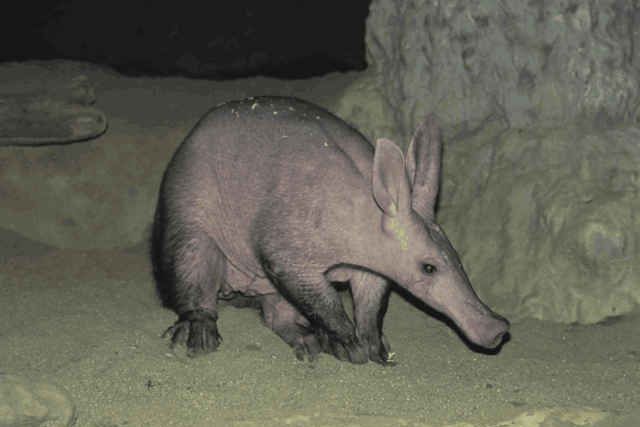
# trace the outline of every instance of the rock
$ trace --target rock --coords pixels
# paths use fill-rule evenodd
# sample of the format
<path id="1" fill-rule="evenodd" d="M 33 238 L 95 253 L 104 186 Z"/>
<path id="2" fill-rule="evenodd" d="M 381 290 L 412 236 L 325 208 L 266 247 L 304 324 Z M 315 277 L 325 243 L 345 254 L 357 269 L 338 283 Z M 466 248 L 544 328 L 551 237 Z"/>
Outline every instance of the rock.
<path id="1" fill-rule="evenodd" d="M 416 0 L 374 0 L 371 5 L 366 34 L 369 63 L 376 67 L 380 85 L 400 130 L 407 136 L 427 112 L 437 111 L 447 126 L 463 130 L 472 130 L 482 126 L 490 117 L 500 117 L 512 127 L 526 127 L 535 124 L 556 125 L 579 118 L 608 122 L 637 120 L 640 116 L 640 48 L 640 32 L 633 30 L 640 26 L 640 4 L 632 1 L 605 0 L 596 2 L 514 0 L 509 2 Z"/>
<path id="2" fill-rule="evenodd" d="M 146 239 L 146 230 L 151 220 L 159 181 L 164 167 L 174 148 L 188 131 L 188 127 L 179 125 L 158 128 L 147 123 L 140 123 L 139 116 L 146 117 L 142 113 L 129 121 L 123 120 L 123 116 L 131 117 L 133 109 L 142 110 L 141 104 L 149 109 L 156 107 L 147 101 L 137 103 L 136 95 L 134 101 L 128 100 L 117 103 L 117 109 L 110 103 L 105 104 L 110 111 L 128 109 L 110 123 L 109 131 L 86 143 L 53 145 L 40 145 L 36 147 L 6 146 L 0 136 L 0 223 L 2 228 L 19 234 L 32 241 L 59 248 L 93 248 L 128 247 Z M 58 106 L 67 106 L 59 114 L 70 119 L 81 118 L 96 98 L 91 80 L 98 88 L 101 102 L 114 96 L 104 89 L 109 74 L 92 65 L 60 61 L 4 64 L 0 67 L 0 94 L 19 98 L 25 94 L 42 94 L 42 99 L 55 99 Z M 85 135 L 96 123 L 90 120 L 85 123 L 81 121 L 73 132 Z M 55 127 L 56 121 L 48 121 L 57 114 L 47 115 L 45 107 L 43 123 Z M 46 132 L 42 141 L 46 143 Z M 79 76 L 70 80 L 70 76 Z"/>
<path id="3" fill-rule="evenodd" d="M 45 75 L 43 79 L 47 83 L 36 89 L 31 89 L 16 93 L 14 87 L 9 94 L 0 89 L 0 146 L 17 145 L 26 145 L 30 146 L 56 144 L 64 144 L 92 139 L 104 133 L 107 128 L 107 119 L 103 112 L 91 106 L 95 99 L 95 94 L 85 75 L 78 75 L 69 82 L 61 83 Z"/>
<path id="4" fill-rule="evenodd" d="M 608 418 L 609 414 L 600 410 L 589 408 L 544 408 L 527 411 L 511 419 L 493 425 L 490 427 L 576 427 L 581 426 L 585 427 L 598 425 L 598 423 Z"/>
<path id="5" fill-rule="evenodd" d="M 640 182 L 638 171 L 640 129 L 628 126 L 640 119 L 640 50 L 633 48 L 640 44 L 640 3 L 629 1 L 576 2 L 568 0 L 550 2 L 517 0 L 509 2 L 413 0 L 373 0 L 367 24 L 366 40 L 370 65 L 374 66 L 385 113 L 407 141 L 413 128 L 429 112 L 436 111 L 445 129 L 443 185 L 439 218 L 462 257 L 474 285 L 490 306 L 514 319 L 527 316 L 555 321 L 590 323 L 628 313 L 640 304 L 639 255 L 640 203 L 637 198 Z M 562 127 L 566 130 L 541 130 Z"/>
<path id="6" fill-rule="evenodd" d="M 640 127 L 631 127 L 602 130 L 574 126 L 563 130 L 486 132 L 463 141 L 450 142 L 445 151 L 444 184 L 440 202 L 441 223 L 460 252 L 473 284 L 490 306 L 514 319 L 528 317 L 565 322 L 592 323 L 630 312 L 640 304 L 640 271 L 634 266 L 640 263 L 640 236 L 635 231 L 640 229 L 640 174 L 637 167 L 640 162 Z"/>
<path id="7" fill-rule="evenodd" d="M 341 92 L 340 97 L 328 108 L 341 118 L 356 128 L 372 142 L 383 137 L 393 140 L 401 146 L 408 143 L 397 130 L 393 118 L 389 113 L 382 93 L 377 85 L 375 73 L 368 71 L 363 73 Z"/>
<path id="8" fill-rule="evenodd" d="M 66 427 L 74 425 L 76 417 L 75 408 L 67 394 L 59 388 L 51 384 L 33 382 L 18 376 L 0 373 L 0 427 L 12 427 L 16 426 L 33 427 Z"/>

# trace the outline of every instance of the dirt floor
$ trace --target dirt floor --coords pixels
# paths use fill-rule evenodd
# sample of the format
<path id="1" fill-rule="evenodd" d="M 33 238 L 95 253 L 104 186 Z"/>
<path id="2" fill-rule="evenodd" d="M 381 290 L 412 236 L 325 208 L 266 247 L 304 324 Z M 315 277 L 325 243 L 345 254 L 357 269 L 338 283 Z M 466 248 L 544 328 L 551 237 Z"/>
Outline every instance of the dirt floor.
<path id="1" fill-rule="evenodd" d="M 0 312 L 1 336 L 0 367 L 3 372 L 58 385 L 67 391 L 75 406 L 78 426 L 441 426 L 515 425 L 520 426 L 637 426 L 640 419 L 640 317 L 627 317 L 592 326 L 572 326 L 529 320 L 513 324 L 511 339 L 497 356 L 472 352 L 450 328 L 407 303 L 399 295 L 393 295 L 384 326 L 399 363 L 391 368 L 374 364 L 350 365 L 325 354 L 315 363 L 297 361 L 289 348 L 262 324 L 255 310 L 223 307 L 219 324 L 224 341 L 218 352 L 201 358 L 187 358 L 180 347 L 171 352 L 160 334 L 175 318 L 156 301 L 145 251 L 141 247 L 118 251 L 48 250 L 35 244 L 32 255 L 6 257 L 0 267 Z"/>

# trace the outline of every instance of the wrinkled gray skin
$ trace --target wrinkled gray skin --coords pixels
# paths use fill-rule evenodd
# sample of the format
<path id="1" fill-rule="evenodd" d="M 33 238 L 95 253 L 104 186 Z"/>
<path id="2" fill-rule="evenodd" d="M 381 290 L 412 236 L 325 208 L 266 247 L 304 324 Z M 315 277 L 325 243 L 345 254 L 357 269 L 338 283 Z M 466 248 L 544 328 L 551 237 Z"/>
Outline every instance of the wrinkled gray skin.
<path id="1" fill-rule="evenodd" d="M 196 126 L 176 152 L 165 173 L 156 212 L 152 241 L 152 257 L 160 298 L 180 316 L 168 331 L 174 343 L 186 343 L 190 355 L 215 350 L 221 341 L 217 328 L 217 298 L 230 299 L 260 307 L 265 323 L 295 349 L 298 358 L 314 358 L 323 351 L 358 364 L 371 360 L 385 365 L 389 360 L 389 345 L 380 331 L 391 282 L 452 319 L 471 342 L 486 348 L 498 347 L 508 329 L 508 322 L 485 306 L 474 293 L 457 255 L 440 227 L 435 223 L 434 208 L 439 186 L 440 164 L 440 132 L 434 118 L 429 116 L 416 132 L 405 158 L 394 142 L 380 138 L 373 147 L 361 134 L 327 111 L 295 98 L 259 97 L 225 104 L 210 111 Z M 353 298 L 355 324 L 347 317 L 334 283 L 348 282 Z"/>

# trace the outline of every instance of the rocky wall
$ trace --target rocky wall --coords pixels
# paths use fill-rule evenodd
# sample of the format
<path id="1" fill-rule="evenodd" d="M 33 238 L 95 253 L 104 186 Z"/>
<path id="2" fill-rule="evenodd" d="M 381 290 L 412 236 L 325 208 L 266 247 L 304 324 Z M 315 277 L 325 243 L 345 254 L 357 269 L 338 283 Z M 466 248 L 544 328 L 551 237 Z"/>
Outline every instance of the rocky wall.
<path id="1" fill-rule="evenodd" d="M 480 135 L 449 146 L 441 204 L 439 213 L 443 226 L 460 252 L 473 284 L 494 308 L 512 318 L 529 317 L 566 322 L 592 323 L 627 313 L 640 305 L 640 241 L 640 169 L 640 127 L 622 127 L 605 131 L 583 127 L 573 126 L 547 131 L 525 130 L 500 131 L 495 126 Z"/>
<path id="2" fill-rule="evenodd" d="M 565 322 L 591 323 L 632 311 L 640 305 L 639 237 L 640 131 L 637 124 L 640 111 L 640 2 L 631 0 L 577 1 L 499 1 L 373 0 L 367 28 L 368 60 L 377 73 L 379 97 L 398 132 L 397 138 L 406 141 L 427 112 L 436 111 L 445 129 L 443 183 L 438 216 L 461 255 L 477 291 L 496 309 L 515 318 L 526 316 Z"/>
<path id="3" fill-rule="evenodd" d="M 511 127 L 537 126 L 541 123 L 557 126 L 579 117 L 606 122 L 632 121 L 637 119 L 640 112 L 640 4 L 634 0 L 579 1 L 575 0 L 543 1 L 520 0 L 508 1 L 478 0 L 374 0 L 371 5 L 366 38 L 369 61 L 378 70 L 380 87 L 390 111 L 405 137 L 411 132 L 415 123 L 427 112 L 435 110 L 448 125 L 461 130 L 474 130 L 491 118 L 499 117 Z"/>

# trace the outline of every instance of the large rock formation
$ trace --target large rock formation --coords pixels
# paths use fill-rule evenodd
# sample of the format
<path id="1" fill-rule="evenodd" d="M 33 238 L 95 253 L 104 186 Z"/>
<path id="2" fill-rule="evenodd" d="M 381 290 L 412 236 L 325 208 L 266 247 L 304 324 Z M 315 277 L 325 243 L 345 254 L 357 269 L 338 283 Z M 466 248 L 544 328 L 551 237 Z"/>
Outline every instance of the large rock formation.
<path id="1" fill-rule="evenodd" d="M 447 124 L 463 129 L 475 129 L 490 117 L 499 117 L 513 127 L 546 124 L 561 124 L 579 117 L 608 121 L 637 119 L 640 112 L 640 31 L 640 4 L 631 0 L 606 0 L 595 2 L 564 0 L 550 2 L 523 0 L 508 1 L 374 0 L 371 6 L 366 38 L 370 59 L 380 73 L 380 87 L 401 130 L 406 134 L 427 111 L 437 110 Z"/>
<path id="2" fill-rule="evenodd" d="M 637 167 L 640 162 L 640 128 L 628 127 L 604 131 L 573 126 L 551 131 L 488 131 L 476 137 L 449 146 L 440 214 L 443 224 L 463 258 L 473 283 L 496 309 L 515 318 L 524 316 L 568 322 L 590 323 L 629 312 L 640 303 L 640 270 L 635 266 L 640 265 L 640 174 Z"/>
<path id="3" fill-rule="evenodd" d="M 370 61 L 377 71 L 382 102 L 404 140 L 426 112 L 437 111 L 446 129 L 444 183 L 441 195 L 441 219 L 464 260 L 476 288 L 497 309 L 514 317 L 526 316 L 568 322 L 597 322 L 609 316 L 624 314 L 640 304 L 639 238 L 640 214 L 638 169 L 640 130 L 632 125 L 640 115 L 640 3 L 629 0 L 607 0 L 599 2 L 559 1 L 487 1 L 387 0 L 373 2 L 368 23 L 367 39 Z"/>

